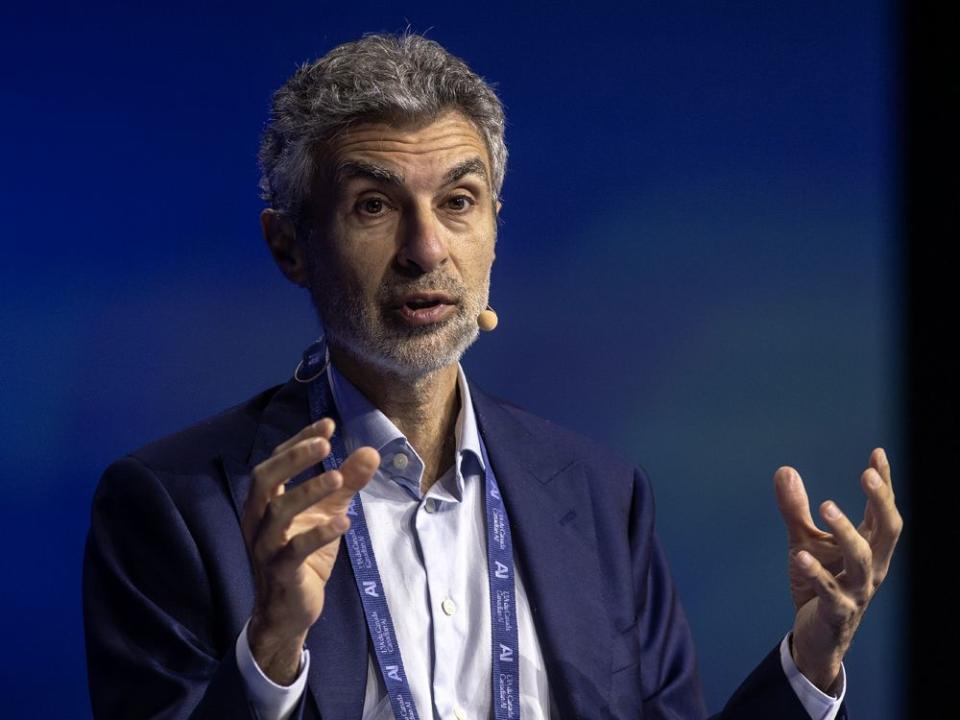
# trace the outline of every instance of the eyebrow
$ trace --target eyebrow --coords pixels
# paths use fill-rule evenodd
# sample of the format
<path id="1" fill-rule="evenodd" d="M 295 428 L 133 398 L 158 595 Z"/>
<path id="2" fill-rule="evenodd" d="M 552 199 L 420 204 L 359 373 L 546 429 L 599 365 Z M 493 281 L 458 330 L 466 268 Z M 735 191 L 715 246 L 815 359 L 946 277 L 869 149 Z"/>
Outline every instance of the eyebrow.
<path id="1" fill-rule="evenodd" d="M 475 174 L 487 181 L 489 180 L 487 170 L 485 165 L 479 158 L 475 157 L 463 161 L 446 173 L 445 180 L 445 184 L 451 184 L 461 179 L 468 174 Z"/>
<path id="2" fill-rule="evenodd" d="M 338 185 L 351 178 L 364 178 L 397 186 L 401 186 L 404 181 L 403 176 L 396 173 L 382 166 L 361 161 L 345 161 L 338 165 L 335 172 L 335 180 Z"/>
<path id="3" fill-rule="evenodd" d="M 357 178 L 362 178 L 397 186 L 402 186 L 404 182 L 403 176 L 383 166 L 362 161 L 344 161 L 338 165 L 335 171 L 335 182 L 339 185 L 350 179 Z M 448 171 L 444 177 L 444 184 L 449 185 L 472 173 L 487 181 L 489 180 L 485 164 L 479 158 L 475 157 L 461 162 Z"/>

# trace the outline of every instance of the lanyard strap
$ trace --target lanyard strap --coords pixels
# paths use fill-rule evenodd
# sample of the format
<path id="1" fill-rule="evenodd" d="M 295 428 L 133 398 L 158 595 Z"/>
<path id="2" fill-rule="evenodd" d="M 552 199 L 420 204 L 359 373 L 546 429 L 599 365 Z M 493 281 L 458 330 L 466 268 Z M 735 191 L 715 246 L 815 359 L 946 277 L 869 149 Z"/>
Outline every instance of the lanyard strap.
<path id="1" fill-rule="evenodd" d="M 484 490 L 487 539 L 487 560 L 490 601 L 492 668 L 492 706 L 495 720 L 517 720 L 520 716 L 519 693 L 518 640 L 512 539 L 506 510 L 481 436 L 480 445 L 484 463 Z M 352 525 L 345 535 L 346 544 L 378 664 L 396 720 L 419 720 L 417 714 L 373 549 L 359 493 L 356 493 L 348 509 Z M 296 379 L 308 383 L 311 417 L 314 422 L 324 417 L 333 417 L 337 426 L 331 440 L 331 452 L 324 464 L 326 470 L 339 468 L 347 457 L 327 373 L 329 361 L 323 337 L 304 351 L 303 361 L 295 373 Z"/>
<path id="2" fill-rule="evenodd" d="M 481 437 L 480 445 L 485 467 L 485 480 L 484 484 L 487 538 L 487 559 L 490 594 L 490 612 L 492 632 L 492 684 L 494 719 L 499 720 L 512 720 L 520 718 L 519 691 L 518 640 L 512 538 L 505 506 L 488 457 L 485 446 Z"/>

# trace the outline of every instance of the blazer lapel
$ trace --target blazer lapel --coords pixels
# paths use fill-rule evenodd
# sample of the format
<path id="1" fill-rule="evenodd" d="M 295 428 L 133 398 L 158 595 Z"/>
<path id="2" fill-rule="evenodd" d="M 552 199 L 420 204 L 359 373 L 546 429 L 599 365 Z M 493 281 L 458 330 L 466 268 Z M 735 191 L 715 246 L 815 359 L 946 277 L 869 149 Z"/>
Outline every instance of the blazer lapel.
<path id="1" fill-rule="evenodd" d="M 555 436 L 534 435 L 497 401 L 470 382 L 471 395 L 481 434 L 506 503 L 518 561 L 523 572 L 540 645 L 544 652 L 551 692 L 564 716 L 594 716 L 609 703 L 612 626 L 602 601 L 603 588 L 590 493 L 581 465 Z"/>
<path id="2" fill-rule="evenodd" d="M 366 679 L 368 654 L 366 625 L 345 543 L 341 547 L 330 578 L 325 588 L 324 607 L 321 617 L 309 630 L 306 645 L 311 655 L 308 685 L 323 718 L 361 719 Z M 239 460 L 224 456 L 223 461 L 238 519 L 242 518 L 244 504 L 250 488 L 252 469 L 272 454 L 274 448 L 310 423 L 306 385 L 290 379 L 273 397 L 264 409 L 249 457 Z M 317 469 L 310 469 L 289 480 L 286 487 L 291 488 L 316 474 Z"/>

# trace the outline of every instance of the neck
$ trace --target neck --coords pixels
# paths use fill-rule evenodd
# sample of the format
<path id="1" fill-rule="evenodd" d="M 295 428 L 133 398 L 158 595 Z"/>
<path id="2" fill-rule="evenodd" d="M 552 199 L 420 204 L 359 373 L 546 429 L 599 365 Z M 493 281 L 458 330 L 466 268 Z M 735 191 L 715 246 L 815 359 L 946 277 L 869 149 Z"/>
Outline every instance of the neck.
<path id="1" fill-rule="evenodd" d="M 420 492 L 425 494 L 432 485 L 454 462 L 456 446 L 455 425 L 460 407 L 460 401 L 457 382 L 458 368 L 456 363 L 427 374 L 411 378 L 388 373 L 330 345 L 331 360 L 338 370 L 377 408 L 400 430 L 425 463 Z"/>

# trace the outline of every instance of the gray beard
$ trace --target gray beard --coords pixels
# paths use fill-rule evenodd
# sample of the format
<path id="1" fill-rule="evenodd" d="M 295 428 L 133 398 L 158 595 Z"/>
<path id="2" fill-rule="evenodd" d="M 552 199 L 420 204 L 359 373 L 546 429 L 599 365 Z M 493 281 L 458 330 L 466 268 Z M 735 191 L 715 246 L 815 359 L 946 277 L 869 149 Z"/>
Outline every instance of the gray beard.
<path id="1" fill-rule="evenodd" d="M 385 374 L 408 380 L 421 378 L 458 362 L 479 334 L 476 316 L 486 307 L 488 290 L 480 297 L 472 297 L 460 283 L 440 278 L 429 284 L 424 282 L 379 290 L 373 308 L 364 304 L 359 292 L 340 283 L 318 278 L 312 283 L 311 296 L 329 342 L 364 364 L 372 365 Z M 453 315 L 441 323 L 414 327 L 405 324 L 390 311 L 383 312 L 391 295 L 395 297 L 401 289 L 405 292 L 432 290 L 448 292 L 460 299 Z"/>

